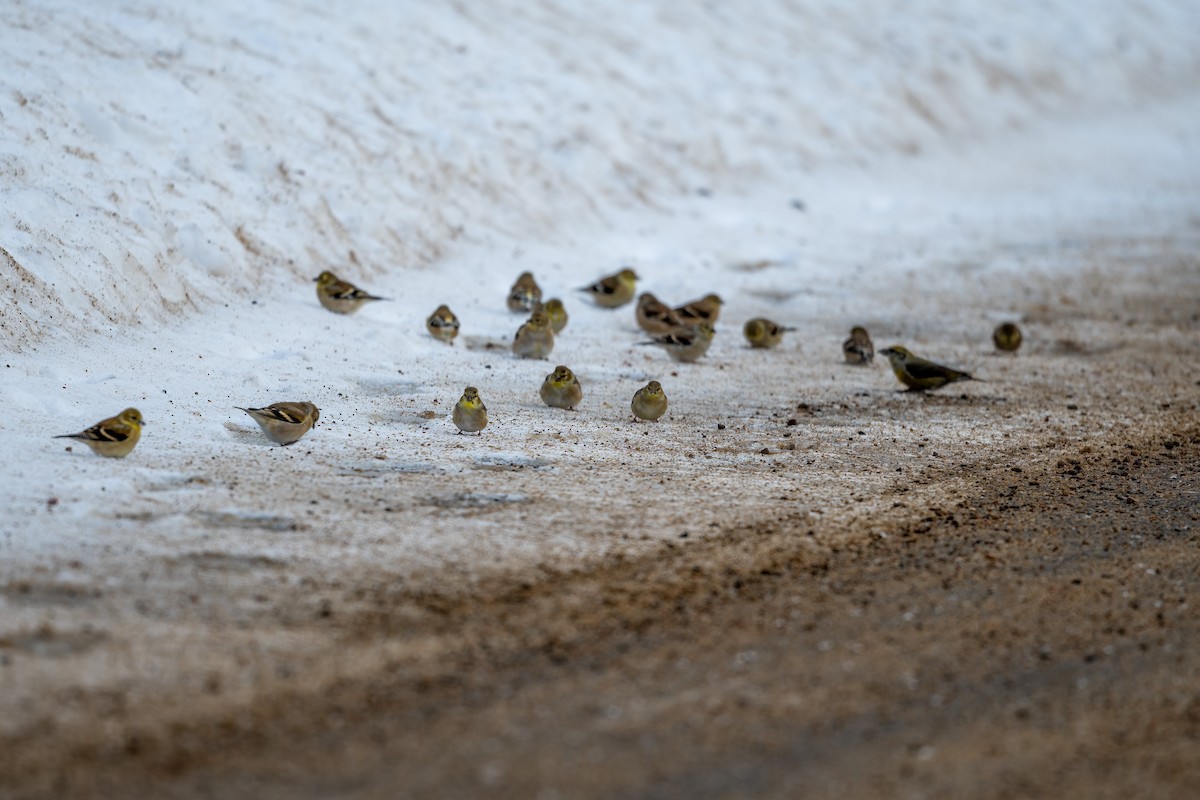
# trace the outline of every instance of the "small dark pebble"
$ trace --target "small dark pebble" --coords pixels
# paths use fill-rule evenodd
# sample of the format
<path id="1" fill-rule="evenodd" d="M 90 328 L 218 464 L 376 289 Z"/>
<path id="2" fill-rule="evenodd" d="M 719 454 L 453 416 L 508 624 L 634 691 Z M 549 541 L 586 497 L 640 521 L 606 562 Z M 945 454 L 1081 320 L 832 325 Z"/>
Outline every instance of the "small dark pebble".
<path id="1" fill-rule="evenodd" d="M 1074 404 L 1069 404 L 1065 407 L 1069 410 L 1078 410 L 1078 405 Z"/>
<path id="2" fill-rule="evenodd" d="M 802 212 L 806 210 L 806 205 L 803 200 L 797 199 L 793 199 L 790 203 L 791 208 Z"/>
<path id="3" fill-rule="evenodd" d="M 763 448 L 760 452 L 760 454 L 767 455 L 771 454 L 770 453 L 770 449 L 768 448 Z"/>
<path id="4" fill-rule="evenodd" d="M 726 425 L 722 423 L 718 423 L 717 425 L 717 429 L 720 430 L 724 430 L 726 429 Z"/>
<path id="5" fill-rule="evenodd" d="M 795 418 L 789 418 L 786 422 L 786 426 L 794 426 L 798 425 L 798 420 Z"/>

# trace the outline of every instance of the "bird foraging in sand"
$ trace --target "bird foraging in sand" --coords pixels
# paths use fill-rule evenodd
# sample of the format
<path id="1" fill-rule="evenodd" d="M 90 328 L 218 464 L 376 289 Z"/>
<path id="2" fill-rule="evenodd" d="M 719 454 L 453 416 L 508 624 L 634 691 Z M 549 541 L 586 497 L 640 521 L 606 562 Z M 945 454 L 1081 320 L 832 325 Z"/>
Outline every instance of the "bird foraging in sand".
<path id="1" fill-rule="evenodd" d="M 641 420 L 656 421 L 666 413 L 668 406 L 668 399 L 659 382 L 652 380 L 644 387 L 640 389 L 634 394 L 631 404 L 631 410 L 635 417 Z"/>
<path id="2" fill-rule="evenodd" d="M 625 268 L 616 273 L 605 277 L 588 286 L 578 289 L 590 294 L 598 306 L 609 308 L 615 308 L 626 304 L 632 301 L 636 292 L 637 274 L 631 268 Z"/>
<path id="3" fill-rule="evenodd" d="M 539 393 L 542 400 L 547 406 L 572 410 L 581 402 L 583 397 L 581 385 L 572 371 L 564 365 L 560 365 L 555 368 L 554 372 L 546 376 Z"/>
<path id="4" fill-rule="evenodd" d="M 105 419 L 78 433 L 54 436 L 53 438 L 68 438 L 84 441 L 97 455 L 116 458 L 127 456 L 132 450 L 140 438 L 141 427 L 145 424 L 140 412 L 134 408 L 127 408 L 115 416 Z"/>
<path id="5" fill-rule="evenodd" d="M 487 410 L 479 395 L 477 388 L 473 387 L 466 387 L 461 397 L 455 406 L 452 413 L 452 420 L 461 433 L 481 432 L 488 424 Z"/>
<path id="6" fill-rule="evenodd" d="M 268 438 L 281 445 L 286 446 L 296 442 L 306 434 L 319 419 L 319 410 L 312 402 L 282 402 L 259 408 L 234 407 L 245 412 L 255 420 Z"/>
<path id="7" fill-rule="evenodd" d="M 752 348 L 775 348 L 781 341 L 783 333 L 796 330 L 795 328 L 782 326 L 775 322 L 765 318 L 753 318 L 745 323 L 743 330 L 744 336 Z"/>
<path id="8" fill-rule="evenodd" d="M 546 314 L 552 329 L 555 334 L 560 333 L 566 326 L 568 322 L 568 315 L 562 300 L 556 298 L 552 298 L 544 302 L 540 309 Z"/>
<path id="9" fill-rule="evenodd" d="M 688 325 L 703 322 L 714 325 L 718 319 L 723 302 L 717 294 L 708 294 L 703 298 L 685 304 L 674 309 L 674 313 L 684 325 Z"/>
<path id="10" fill-rule="evenodd" d="M 1015 353 L 1021 345 L 1023 337 L 1022 333 L 1016 324 L 1011 322 L 1005 322 L 995 328 L 992 338 L 996 349 L 1005 352 Z"/>
<path id="11" fill-rule="evenodd" d="M 319 302 L 325 308 L 333 312 L 341 314 L 350 314 L 356 312 L 367 302 L 387 299 L 372 295 L 339 278 L 328 270 L 323 272 L 313 280 L 317 283 L 316 291 Z"/>
<path id="12" fill-rule="evenodd" d="M 547 316 L 544 311 L 534 311 L 527 322 L 520 327 L 515 335 L 512 347 L 513 354 L 523 358 L 541 359 L 547 357 L 554 347 L 554 333 Z"/>
<path id="13" fill-rule="evenodd" d="M 953 369 L 914 355 L 903 346 L 894 345 L 879 352 L 887 357 L 897 378 L 911 391 L 925 391 L 939 388 L 953 382 L 969 380 L 979 380 L 965 372 Z"/>
<path id="14" fill-rule="evenodd" d="M 446 305 L 440 305 L 426 321 L 426 327 L 431 336 L 441 341 L 452 344 L 454 339 L 459 334 L 460 324 L 458 318 Z"/>
<path id="15" fill-rule="evenodd" d="M 873 362 L 874 354 L 873 343 L 866 329 L 860 326 L 856 326 L 851 329 L 850 336 L 843 342 L 842 349 L 846 363 L 858 365 L 866 365 Z"/>
<path id="16" fill-rule="evenodd" d="M 675 313 L 673 309 L 660 301 L 652 293 L 646 292 L 639 296 L 636 309 L 636 322 L 642 330 L 653 335 L 657 335 L 669 333 L 683 326 L 683 322 Z"/>
<path id="17" fill-rule="evenodd" d="M 638 343 L 644 345 L 656 345 L 661 347 L 676 361 L 687 363 L 696 361 L 706 353 L 712 342 L 715 333 L 712 327 L 706 323 L 701 323 L 690 327 L 677 329 L 670 333 L 655 337 L 651 341 Z"/>
<path id="18" fill-rule="evenodd" d="M 507 301 L 507 305 L 510 311 L 526 313 L 533 311 L 541 301 L 542 291 L 531 273 L 527 271 L 520 274 L 511 288 Z"/>

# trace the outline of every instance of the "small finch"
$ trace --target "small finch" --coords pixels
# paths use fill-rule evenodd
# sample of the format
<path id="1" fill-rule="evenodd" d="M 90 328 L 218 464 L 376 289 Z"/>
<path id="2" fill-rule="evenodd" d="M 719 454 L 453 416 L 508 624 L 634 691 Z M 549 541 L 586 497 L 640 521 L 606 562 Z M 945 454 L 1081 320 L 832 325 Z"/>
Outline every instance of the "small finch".
<path id="1" fill-rule="evenodd" d="M 526 313 L 533 311 L 541 301 L 542 292 L 531 272 L 522 272 L 511 288 L 507 301 L 507 305 L 510 311 Z"/>
<path id="2" fill-rule="evenodd" d="M 698 300 L 685 304 L 674 309 L 675 315 L 680 318 L 684 325 L 688 325 L 703 322 L 714 324 L 718 319 L 723 302 L 717 294 L 710 294 Z"/>
<path id="3" fill-rule="evenodd" d="M 551 298 L 545 302 L 541 309 L 547 316 L 550 322 L 551 327 L 555 334 L 560 333 L 566 326 L 569 319 L 562 300 L 555 298 Z"/>
<path id="4" fill-rule="evenodd" d="M 470 433 L 482 431 L 488 423 L 487 410 L 479 395 L 478 390 L 474 387 L 466 387 L 462 396 L 456 404 L 452 413 L 452 419 L 460 433 Z"/>
<path id="5" fill-rule="evenodd" d="M 939 388 L 953 382 L 968 380 L 979 380 L 967 373 L 944 366 L 914 355 L 903 346 L 894 345 L 879 352 L 888 358 L 896 376 L 911 391 L 924 391 Z"/>
<path id="6" fill-rule="evenodd" d="M 653 335 L 657 335 L 669 333 L 683 326 L 683 322 L 670 307 L 660 301 L 652 294 L 647 292 L 639 295 L 636 311 L 636 317 L 637 323 L 642 330 Z"/>
<path id="7" fill-rule="evenodd" d="M 1016 352 L 1021 345 L 1023 337 L 1021 332 L 1017 325 L 1011 322 L 1006 322 L 995 328 L 992 336 L 995 347 L 999 350 L 1005 352 Z"/>
<path id="8" fill-rule="evenodd" d="M 745 338 L 753 348 L 773 348 L 780 343 L 784 332 L 794 331 L 795 328 L 782 326 L 768 319 L 762 318 L 753 318 L 745 323 L 743 330 Z"/>
<path id="9" fill-rule="evenodd" d="M 426 321 L 426 329 L 434 338 L 451 344 L 459 332 L 460 324 L 455 314 L 445 305 L 440 305 Z"/>
<path id="10" fill-rule="evenodd" d="M 656 421 L 666 413 L 668 406 L 668 401 L 660 383 L 652 380 L 644 387 L 640 389 L 634 394 L 631 404 L 631 411 L 637 419 L 652 421 Z"/>
<path id="11" fill-rule="evenodd" d="M 590 294 L 598 306 L 609 308 L 615 308 L 626 304 L 632 301 L 636 292 L 637 274 L 631 268 L 625 268 L 617 273 L 605 277 L 588 286 L 578 289 Z"/>
<path id="12" fill-rule="evenodd" d="M 140 412 L 134 408 L 127 408 L 114 417 L 108 418 L 78 433 L 56 436 L 52 438 L 69 438 L 83 441 L 98 455 L 116 458 L 123 457 L 129 454 L 137 443 L 140 437 L 141 428 L 145 424 Z"/>
<path id="13" fill-rule="evenodd" d="M 523 358 L 539 359 L 546 358 L 553 349 L 554 345 L 554 333 L 547 316 L 544 311 L 536 311 L 531 314 L 529 320 L 520 327 L 515 335 L 512 347 L 513 354 Z"/>
<path id="14" fill-rule="evenodd" d="M 872 341 L 866 329 L 860 326 L 856 326 L 851 329 L 850 336 L 843 343 L 842 348 L 845 360 L 848 364 L 863 365 L 872 363 L 874 356 L 874 349 Z"/>
<path id="15" fill-rule="evenodd" d="M 319 302 L 325 308 L 333 312 L 343 314 L 350 314 L 359 310 L 367 301 L 378 301 L 387 299 L 372 295 L 338 278 L 331 271 L 324 271 L 313 281 L 317 283 L 316 291 Z"/>
<path id="16" fill-rule="evenodd" d="M 558 365 L 552 374 L 547 375 L 540 389 L 540 397 L 547 406 L 572 410 L 581 402 L 583 397 L 581 385 L 571 370 L 566 366 Z"/>
<path id="17" fill-rule="evenodd" d="M 694 362 L 703 356 L 709 348 L 714 337 L 714 329 L 706 323 L 700 323 L 690 327 L 677 329 L 671 333 L 655 337 L 652 341 L 639 343 L 643 345 L 656 345 L 661 347 L 676 361 L 687 363 Z"/>
<path id="18" fill-rule="evenodd" d="M 296 442 L 306 434 L 319 419 L 319 410 L 312 402 L 283 402 L 260 408 L 234 407 L 244 411 L 254 419 L 268 438 L 281 445 L 286 446 Z"/>

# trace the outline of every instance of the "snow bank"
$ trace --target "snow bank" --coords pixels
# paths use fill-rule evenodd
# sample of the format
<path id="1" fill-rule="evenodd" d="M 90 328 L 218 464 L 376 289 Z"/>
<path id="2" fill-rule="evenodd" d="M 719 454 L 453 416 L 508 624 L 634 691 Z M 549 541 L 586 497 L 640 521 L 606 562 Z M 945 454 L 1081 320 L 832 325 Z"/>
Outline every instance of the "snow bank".
<path id="1" fill-rule="evenodd" d="M 80 336 L 111 326 L 165 323 L 182 313 L 334 267 L 354 281 L 392 270 L 421 270 L 449 257 L 456 242 L 505 250 L 562 233 L 561 222 L 603 228 L 613 212 L 654 205 L 655 197 L 735 184 L 834 162 L 854 162 L 1040 118 L 1046 113 L 1186 87 L 1197 78 L 1200 25 L 1188 3 L 1166 1 L 1021 4 L 813 0 L 727 4 L 494 2 L 471 4 L 241 2 L 101 4 L 48 0 L 0 8 L 7 43 L 0 51 L 0 184 L 4 201 L 0 216 L 0 343 L 21 350 L 53 331 Z M 600 272 L 612 264 L 588 264 L 582 273 Z"/>

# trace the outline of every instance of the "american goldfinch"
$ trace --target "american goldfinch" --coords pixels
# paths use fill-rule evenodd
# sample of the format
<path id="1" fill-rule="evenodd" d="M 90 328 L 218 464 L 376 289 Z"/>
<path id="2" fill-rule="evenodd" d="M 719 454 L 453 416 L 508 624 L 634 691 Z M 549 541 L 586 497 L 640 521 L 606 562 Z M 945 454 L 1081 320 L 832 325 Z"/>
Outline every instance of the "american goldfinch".
<path id="1" fill-rule="evenodd" d="M 83 441 L 98 455 L 117 458 L 126 456 L 132 451 L 140 437 L 141 428 L 145 424 L 140 412 L 134 408 L 127 408 L 114 417 L 105 419 L 78 433 L 56 436 L 52 438 L 69 438 Z"/>
<path id="2" fill-rule="evenodd" d="M 426 329 L 434 338 L 451 344 L 459 332 L 460 324 L 455 314 L 445 305 L 440 305 L 426 321 Z"/>
<path id="3" fill-rule="evenodd" d="M 547 375 L 540 389 L 540 396 L 544 403 L 551 407 L 573 410 L 582 400 L 583 395 L 581 385 L 571 370 L 566 366 L 558 365 L 552 374 Z"/>
<path id="4" fill-rule="evenodd" d="M 245 412 L 257 422 L 266 436 L 273 441 L 284 446 L 292 444 L 304 436 L 319 419 L 319 410 L 312 402 L 283 402 L 260 408 L 234 407 Z"/>
<path id="5" fill-rule="evenodd" d="M 452 415 L 453 421 L 461 433 L 481 432 L 488 425 L 487 410 L 479 395 L 478 390 L 474 387 L 466 387 L 461 397 L 455 406 Z"/>
<path id="6" fill-rule="evenodd" d="M 687 363 L 696 361 L 706 353 L 712 342 L 714 335 L 714 329 L 707 323 L 701 323 L 690 327 L 677 329 L 670 333 L 655 337 L 652 341 L 639 343 L 645 345 L 657 345 L 663 348 L 674 360 Z"/>
<path id="7" fill-rule="evenodd" d="M 377 301 L 387 299 L 380 297 L 374 296 L 338 278 L 331 271 L 324 271 L 313 280 L 317 283 L 316 291 L 319 302 L 325 308 L 335 313 L 348 314 L 355 312 L 368 301 Z"/>
<path id="8" fill-rule="evenodd" d="M 651 380 L 645 387 L 640 389 L 634 394 L 631 404 L 631 411 L 637 419 L 656 421 L 666 413 L 668 406 L 668 400 L 659 382 Z"/>
<path id="9" fill-rule="evenodd" d="M 507 301 L 507 305 L 510 311 L 525 313 L 532 312 L 541 301 L 541 290 L 531 272 L 522 272 L 511 288 Z"/>
<path id="10" fill-rule="evenodd" d="M 546 301 L 540 308 L 548 317 L 552 330 L 557 334 L 561 332 L 566 326 L 568 322 L 568 315 L 561 299 L 553 298 Z"/>
<path id="11" fill-rule="evenodd" d="M 514 338 L 512 350 L 515 355 L 524 358 L 542 359 L 547 357 L 554 347 L 554 333 L 545 311 L 534 311 L 528 321 L 519 328 Z"/>
<path id="12" fill-rule="evenodd" d="M 684 325 L 683 321 L 679 318 L 671 308 L 657 299 L 653 294 L 647 292 L 639 295 L 636 311 L 636 319 L 639 326 L 645 332 L 656 335 L 669 333 Z"/>
<path id="13" fill-rule="evenodd" d="M 944 366 L 914 355 L 903 346 L 894 345 L 879 352 L 888 358 L 896 376 L 911 391 L 924 391 L 939 388 L 949 383 L 966 380 L 978 380 L 967 373 Z"/>
<path id="14" fill-rule="evenodd" d="M 795 328 L 782 326 L 768 319 L 762 318 L 753 318 L 745 323 L 743 330 L 745 338 L 753 348 L 773 348 L 780 343 L 784 332 L 794 331 Z"/>
<path id="15" fill-rule="evenodd" d="M 1000 351 L 1009 352 L 1016 352 L 1022 343 L 1022 334 L 1017 325 L 1011 322 L 1006 322 L 996 327 L 992 336 L 995 347 Z"/>
<path id="16" fill-rule="evenodd" d="M 698 300 L 685 304 L 674 309 L 674 313 L 686 325 L 704 322 L 713 325 L 718 319 L 723 302 L 717 294 L 710 294 Z"/>
<path id="17" fill-rule="evenodd" d="M 631 268 L 625 268 L 617 273 L 603 278 L 588 286 L 580 288 L 580 291 L 588 292 L 599 306 L 607 308 L 615 308 L 626 304 L 632 301 L 635 295 L 636 289 L 637 274 Z"/>
<path id="18" fill-rule="evenodd" d="M 843 342 L 842 349 L 846 363 L 860 365 L 870 364 L 874 357 L 874 349 L 872 341 L 866 329 L 860 326 L 856 326 L 851 329 L 850 336 Z"/>

